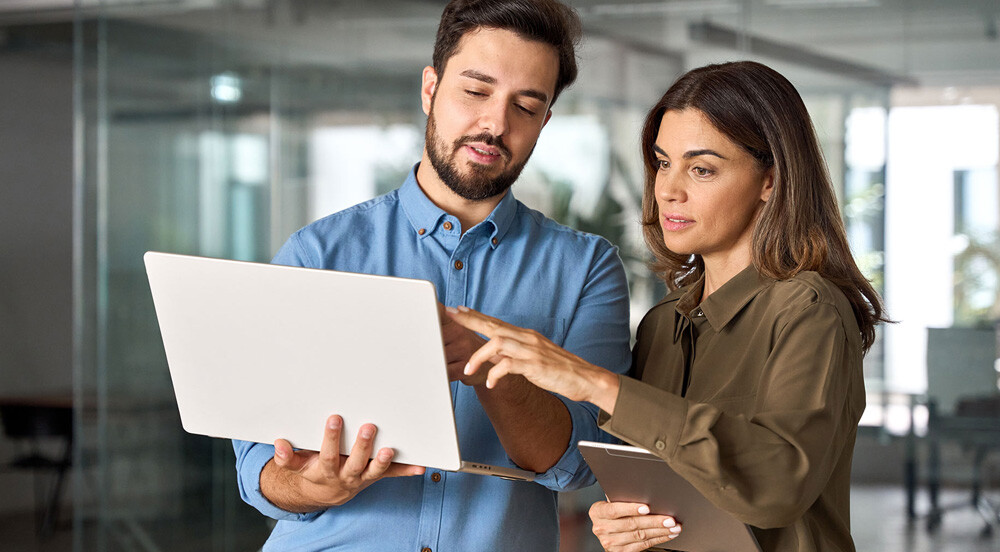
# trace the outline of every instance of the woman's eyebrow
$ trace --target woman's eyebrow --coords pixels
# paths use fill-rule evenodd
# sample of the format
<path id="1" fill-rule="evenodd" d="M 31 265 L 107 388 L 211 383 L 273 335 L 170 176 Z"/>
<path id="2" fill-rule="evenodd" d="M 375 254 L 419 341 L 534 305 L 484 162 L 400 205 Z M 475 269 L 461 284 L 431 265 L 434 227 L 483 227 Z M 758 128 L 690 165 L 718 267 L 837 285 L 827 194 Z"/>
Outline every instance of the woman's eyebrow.
<path id="1" fill-rule="evenodd" d="M 683 157 L 686 159 L 689 159 L 695 157 L 707 155 L 715 156 L 726 161 L 726 157 L 713 150 L 707 149 L 701 149 L 699 150 L 694 150 L 686 152 Z"/>

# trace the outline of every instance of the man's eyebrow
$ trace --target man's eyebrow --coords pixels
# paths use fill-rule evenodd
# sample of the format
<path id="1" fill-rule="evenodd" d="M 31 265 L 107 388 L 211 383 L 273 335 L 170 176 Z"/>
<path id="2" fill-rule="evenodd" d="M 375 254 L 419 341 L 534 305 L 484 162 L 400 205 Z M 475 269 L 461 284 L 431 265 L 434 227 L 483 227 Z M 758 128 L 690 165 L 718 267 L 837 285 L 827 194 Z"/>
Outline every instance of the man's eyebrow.
<path id="1" fill-rule="evenodd" d="M 459 74 L 462 76 L 473 79 L 490 85 L 494 85 L 497 83 L 497 79 L 491 76 L 472 69 L 466 69 Z M 532 89 L 518 90 L 518 94 L 524 96 L 539 100 L 544 103 L 548 103 L 548 96 L 544 92 Z"/>

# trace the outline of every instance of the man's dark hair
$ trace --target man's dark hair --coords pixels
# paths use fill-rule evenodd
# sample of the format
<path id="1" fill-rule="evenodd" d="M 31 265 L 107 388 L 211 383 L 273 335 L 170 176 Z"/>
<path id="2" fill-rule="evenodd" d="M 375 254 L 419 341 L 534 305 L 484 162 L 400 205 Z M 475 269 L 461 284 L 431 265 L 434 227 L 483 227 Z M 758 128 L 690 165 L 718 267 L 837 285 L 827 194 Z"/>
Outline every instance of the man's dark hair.
<path id="1" fill-rule="evenodd" d="M 460 41 L 465 34 L 480 28 L 487 28 L 508 30 L 527 40 L 532 40 L 551 45 L 557 50 L 559 59 L 559 70 L 551 105 L 555 102 L 561 91 L 575 80 L 578 72 L 576 62 L 575 47 L 581 36 L 581 24 L 575 10 L 555 0 L 452 0 L 444 9 L 437 34 L 432 61 L 435 70 L 440 78 L 450 57 L 456 53 Z"/>

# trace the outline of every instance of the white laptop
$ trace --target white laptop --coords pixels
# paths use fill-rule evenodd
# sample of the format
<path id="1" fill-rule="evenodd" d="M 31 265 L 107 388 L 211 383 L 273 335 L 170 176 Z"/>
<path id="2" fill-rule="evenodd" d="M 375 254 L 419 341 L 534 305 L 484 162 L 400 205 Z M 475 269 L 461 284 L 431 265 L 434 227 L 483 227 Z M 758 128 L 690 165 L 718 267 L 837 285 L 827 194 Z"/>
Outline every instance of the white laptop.
<path id="1" fill-rule="evenodd" d="M 386 446 L 395 449 L 394 461 L 445 470 L 486 474 L 520 480 L 533 480 L 533 472 L 461 461 L 434 286 L 429 281 L 207 258 L 147 251 L 144 260 L 183 428 L 190 433 L 271 444 L 280 437 L 289 440 L 293 447 L 319 451 L 326 419 L 334 413 L 344 417 L 342 452 L 347 455 L 363 422 L 377 425 L 374 451 Z"/>

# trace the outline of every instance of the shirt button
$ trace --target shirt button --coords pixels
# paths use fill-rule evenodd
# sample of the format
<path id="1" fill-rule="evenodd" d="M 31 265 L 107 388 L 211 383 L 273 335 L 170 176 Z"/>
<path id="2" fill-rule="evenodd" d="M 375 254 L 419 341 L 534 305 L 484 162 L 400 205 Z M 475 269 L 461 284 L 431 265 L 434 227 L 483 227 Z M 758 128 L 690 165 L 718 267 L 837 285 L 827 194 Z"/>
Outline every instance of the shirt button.
<path id="1" fill-rule="evenodd" d="M 418 235 L 423 235 L 426 233 L 426 229 L 422 228 L 421 227 L 418 231 Z"/>
<path id="2" fill-rule="evenodd" d="M 446 220 L 443 224 L 443 228 L 448 231 L 452 230 L 453 226 L 451 222 L 447 221 Z"/>
<path id="3" fill-rule="evenodd" d="M 654 444 L 654 445 L 656 449 L 661 451 L 665 449 L 665 443 L 661 440 L 657 440 Z"/>
<path id="4" fill-rule="evenodd" d="M 458 270 L 462 270 L 462 269 L 464 265 L 463 265 L 462 261 L 458 260 L 456 260 L 454 264 L 455 269 Z"/>
<path id="5" fill-rule="evenodd" d="M 432 481 L 434 482 L 438 482 L 441 480 L 441 476 L 440 473 L 433 473 L 431 476 Z"/>
<path id="6" fill-rule="evenodd" d="M 495 236 L 494 238 L 492 238 L 491 242 L 493 245 L 497 245 L 498 244 L 498 240 Z"/>

